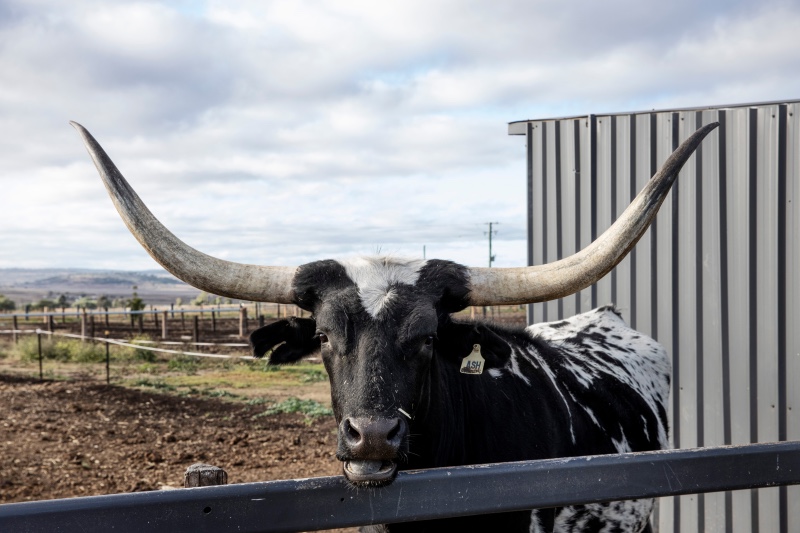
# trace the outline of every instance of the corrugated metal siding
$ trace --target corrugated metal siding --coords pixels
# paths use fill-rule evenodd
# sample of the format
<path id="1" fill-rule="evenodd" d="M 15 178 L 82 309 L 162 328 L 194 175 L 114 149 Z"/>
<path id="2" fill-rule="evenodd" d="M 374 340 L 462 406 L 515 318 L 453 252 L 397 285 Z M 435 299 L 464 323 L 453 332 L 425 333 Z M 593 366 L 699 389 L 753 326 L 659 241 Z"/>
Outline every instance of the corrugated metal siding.
<path id="1" fill-rule="evenodd" d="M 715 121 L 722 123 L 687 163 L 651 228 L 625 260 L 594 286 L 560 300 L 529 306 L 529 319 L 534 322 L 555 320 L 614 301 L 629 324 L 661 341 L 673 358 L 673 388 L 670 407 L 672 441 L 677 448 L 800 439 L 800 297 L 800 104 L 791 102 L 527 121 L 510 125 L 511 133 L 527 133 L 529 196 L 529 259 L 536 265 L 571 255 L 609 227 L 677 145 L 703 124 Z M 780 532 L 800 531 L 799 486 L 661 499 L 657 520 L 660 532 Z"/>

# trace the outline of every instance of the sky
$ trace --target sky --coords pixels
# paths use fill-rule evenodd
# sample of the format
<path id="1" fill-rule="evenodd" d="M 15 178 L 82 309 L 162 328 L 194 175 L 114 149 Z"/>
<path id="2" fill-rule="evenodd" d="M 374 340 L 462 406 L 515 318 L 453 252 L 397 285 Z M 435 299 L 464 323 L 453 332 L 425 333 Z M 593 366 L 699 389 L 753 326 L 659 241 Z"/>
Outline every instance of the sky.
<path id="1" fill-rule="evenodd" d="M 124 228 L 70 120 L 80 122 L 95 136 L 154 214 L 184 242 L 206 253 L 237 262 L 271 265 L 299 265 L 313 260 L 378 253 L 454 260 L 471 267 L 488 265 L 488 222 L 498 222 L 492 241 L 498 267 L 526 265 L 526 182 L 524 137 L 508 135 L 508 122 L 552 117 L 792 99 L 800 98 L 800 1 L 741 0 L 473 1 L 188 1 L 0 0 L 0 268 L 81 268 L 137 270 L 160 268 Z"/>

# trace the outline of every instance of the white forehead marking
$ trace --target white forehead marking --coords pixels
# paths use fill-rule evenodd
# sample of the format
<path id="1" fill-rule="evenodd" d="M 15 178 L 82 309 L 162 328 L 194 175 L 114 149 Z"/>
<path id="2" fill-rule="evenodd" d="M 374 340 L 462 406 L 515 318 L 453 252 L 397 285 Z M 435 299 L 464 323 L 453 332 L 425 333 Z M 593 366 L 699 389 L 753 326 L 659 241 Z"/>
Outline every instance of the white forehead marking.
<path id="1" fill-rule="evenodd" d="M 419 276 L 419 270 L 426 264 L 426 260 L 389 257 L 358 257 L 356 258 L 337 260 L 345 269 L 347 276 L 357 285 L 362 304 L 367 312 L 375 318 L 395 294 L 391 287 L 397 284 L 415 285 Z"/>

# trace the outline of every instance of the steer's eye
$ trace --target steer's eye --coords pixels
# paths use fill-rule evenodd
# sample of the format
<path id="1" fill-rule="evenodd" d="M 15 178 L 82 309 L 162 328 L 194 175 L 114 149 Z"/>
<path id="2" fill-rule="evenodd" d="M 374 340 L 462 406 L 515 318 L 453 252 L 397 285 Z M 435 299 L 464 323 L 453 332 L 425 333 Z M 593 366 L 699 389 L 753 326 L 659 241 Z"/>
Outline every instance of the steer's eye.
<path id="1" fill-rule="evenodd" d="M 434 336 L 431 335 L 431 336 L 426 337 L 424 343 L 425 346 L 428 347 L 432 346 L 434 341 Z"/>
<path id="2" fill-rule="evenodd" d="M 320 341 L 321 344 L 324 344 L 329 342 L 327 335 L 321 332 L 317 332 L 317 336 Z"/>

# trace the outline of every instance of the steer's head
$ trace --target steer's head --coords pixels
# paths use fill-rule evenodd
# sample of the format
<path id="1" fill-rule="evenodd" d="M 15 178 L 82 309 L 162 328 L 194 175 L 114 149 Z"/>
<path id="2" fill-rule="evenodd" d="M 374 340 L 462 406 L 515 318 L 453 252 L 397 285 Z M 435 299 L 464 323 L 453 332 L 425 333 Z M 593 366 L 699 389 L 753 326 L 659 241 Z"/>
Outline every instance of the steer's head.
<path id="1" fill-rule="evenodd" d="M 256 356 L 271 350 L 270 360 L 277 363 L 295 360 L 319 347 L 331 381 L 333 407 L 339 427 L 338 453 L 348 479 L 357 484 L 379 485 L 391 482 L 396 470 L 396 460 L 407 446 L 408 418 L 413 415 L 437 347 L 437 336 L 448 313 L 470 306 L 542 302 L 566 296 L 593 284 L 620 262 L 649 226 L 681 168 L 700 142 L 717 124 L 705 125 L 683 142 L 620 217 L 607 231 L 583 250 L 550 264 L 518 268 L 468 268 L 445 261 L 404 261 L 381 258 L 314 262 L 297 268 L 249 265 L 213 258 L 186 245 L 160 223 L 145 206 L 94 138 L 81 126 L 75 123 L 114 203 L 129 229 L 154 259 L 181 280 L 209 293 L 250 301 L 293 303 L 314 313 L 314 319 L 281 321 L 254 332 L 251 339 Z M 465 340 L 447 339 L 448 346 Z"/>
<path id="2" fill-rule="evenodd" d="M 384 485 L 394 478 L 398 458 L 408 449 L 409 419 L 416 413 L 434 353 L 440 321 L 452 312 L 464 308 L 468 302 L 467 269 L 446 261 L 427 261 L 372 257 L 341 261 L 320 261 L 299 267 L 294 283 L 295 302 L 313 313 L 313 319 L 285 319 L 252 332 L 250 338 L 256 357 L 272 349 L 271 362 L 291 361 L 319 348 L 331 382 L 332 405 L 338 426 L 337 456 L 343 463 L 345 476 L 353 483 L 361 485 Z"/>

